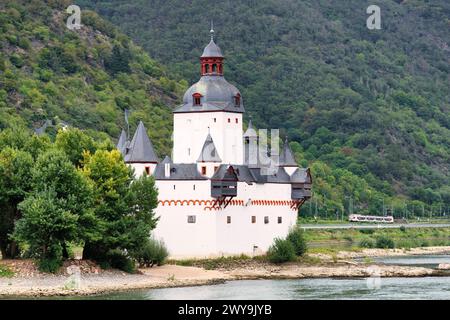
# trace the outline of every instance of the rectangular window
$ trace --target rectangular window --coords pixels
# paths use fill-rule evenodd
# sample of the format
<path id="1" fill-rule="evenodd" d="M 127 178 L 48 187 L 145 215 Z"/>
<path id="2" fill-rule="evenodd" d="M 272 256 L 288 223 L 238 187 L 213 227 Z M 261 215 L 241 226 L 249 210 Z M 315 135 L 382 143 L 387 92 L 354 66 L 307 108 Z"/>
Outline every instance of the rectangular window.
<path id="1" fill-rule="evenodd" d="M 282 222 L 282 217 L 278 217 L 278 224 L 281 224 Z"/>
<path id="2" fill-rule="evenodd" d="M 228 123 L 231 123 L 231 119 L 229 117 L 228 119 Z"/>
<path id="3" fill-rule="evenodd" d="M 206 175 L 207 174 L 207 170 L 206 166 L 202 166 L 201 169 L 202 175 Z"/>
<path id="4" fill-rule="evenodd" d="M 173 185 L 173 189 L 176 190 L 176 185 Z"/>
<path id="5" fill-rule="evenodd" d="M 150 175 L 150 167 L 146 166 L 145 169 L 146 174 L 149 175 Z"/>
<path id="6" fill-rule="evenodd" d="M 264 224 L 268 224 L 269 222 L 269 218 L 270 217 L 266 216 L 264 218 Z"/>
<path id="7" fill-rule="evenodd" d="M 231 216 L 227 216 L 227 224 L 231 224 Z"/>
<path id="8" fill-rule="evenodd" d="M 187 150 L 188 152 L 189 157 L 190 155 L 190 148 L 188 148 Z"/>
<path id="9" fill-rule="evenodd" d="M 194 215 L 189 215 L 187 221 L 189 223 L 196 223 L 196 216 Z"/>
<path id="10" fill-rule="evenodd" d="M 214 118 L 214 122 L 216 123 L 216 118 Z"/>
<path id="11" fill-rule="evenodd" d="M 217 166 L 214 167 L 214 172 L 216 172 L 217 171 L 219 167 Z"/>
<path id="12" fill-rule="evenodd" d="M 235 119 L 236 125 L 238 122 L 238 118 Z"/>
<path id="13" fill-rule="evenodd" d="M 196 186 L 195 188 L 195 183 L 193 186 L 193 190 L 195 190 Z"/>
<path id="14" fill-rule="evenodd" d="M 256 223 L 256 216 L 252 216 L 251 219 L 252 224 Z"/>

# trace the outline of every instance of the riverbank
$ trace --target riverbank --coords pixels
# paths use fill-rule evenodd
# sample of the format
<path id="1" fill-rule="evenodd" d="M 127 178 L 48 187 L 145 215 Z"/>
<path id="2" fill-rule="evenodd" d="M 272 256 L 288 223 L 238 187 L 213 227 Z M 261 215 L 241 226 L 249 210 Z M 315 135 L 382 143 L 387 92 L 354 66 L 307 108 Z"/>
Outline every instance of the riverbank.
<path id="1" fill-rule="evenodd" d="M 26 261 L 15 266 L 15 275 L 11 277 L 0 277 L 0 298 L 12 298 L 16 296 L 25 297 L 67 296 L 88 295 L 130 290 L 204 285 L 221 283 L 232 280 L 275 279 L 329 278 L 350 278 L 375 276 L 386 277 L 405 277 L 448 276 L 449 272 L 430 268 L 376 264 L 370 261 L 360 262 L 353 261 L 352 258 L 387 256 L 438 254 L 450 253 L 450 247 L 431 247 L 429 248 L 416 248 L 408 250 L 394 249 L 366 249 L 360 252 L 340 252 L 335 256 L 323 254 L 311 254 L 298 262 L 279 265 L 271 264 L 261 259 L 232 259 L 222 260 L 218 263 L 207 265 L 208 271 L 199 261 L 197 266 L 184 266 L 170 264 L 158 267 L 140 269 L 138 274 L 128 274 L 115 270 L 100 270 L 95 264 L 87 262 L 80 263 L 74 261 L 65 265 L 65 269 L 62 273 L 54 275 L 43 274 L 28 266 Z M 1 265 L 12 266 L 10 261 L 0 261 Z M 78 278 L 74 270 L 80 270 L 82 274 Z"/>

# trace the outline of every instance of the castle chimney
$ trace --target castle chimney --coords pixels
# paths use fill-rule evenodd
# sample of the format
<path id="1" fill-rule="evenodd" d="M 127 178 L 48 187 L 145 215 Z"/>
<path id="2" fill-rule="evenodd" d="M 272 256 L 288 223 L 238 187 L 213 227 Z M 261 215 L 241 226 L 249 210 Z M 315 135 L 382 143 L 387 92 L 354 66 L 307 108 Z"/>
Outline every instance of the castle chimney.
<path id="1" fill-rule="evenodd" d="M 165 169 L 165 177 L 168 178 L 170 177 L 170 163 L 165 163 L 164 167 Z"/>

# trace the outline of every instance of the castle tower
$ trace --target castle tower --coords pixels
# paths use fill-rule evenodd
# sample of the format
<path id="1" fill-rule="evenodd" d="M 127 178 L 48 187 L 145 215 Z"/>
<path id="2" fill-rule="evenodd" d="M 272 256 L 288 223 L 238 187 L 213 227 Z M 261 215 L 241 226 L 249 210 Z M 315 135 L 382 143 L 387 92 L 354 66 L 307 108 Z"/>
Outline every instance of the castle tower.
<path id="1" fill-rule="evenodd" d="M 200 80 L 189 88 L 184 95 L 183 104 L 174 111 L 173 154 L 173 162 L 178 163 L 196 163 L 198 157 L 202 150 L 203 144 L 208 134 L 213 138 L 216 151 L 220 155 L 222 163 L 231 164 L 243 164 L 242 118 L 244 111 L 242 97 L 238 89 L 226 81 L 223 74 L 224 69 L 223 65 L 224 57 L 219 47 L 214 40 L 214 32 L 211 28 L 211 39 L 200 58 L 201 76 Z"/>

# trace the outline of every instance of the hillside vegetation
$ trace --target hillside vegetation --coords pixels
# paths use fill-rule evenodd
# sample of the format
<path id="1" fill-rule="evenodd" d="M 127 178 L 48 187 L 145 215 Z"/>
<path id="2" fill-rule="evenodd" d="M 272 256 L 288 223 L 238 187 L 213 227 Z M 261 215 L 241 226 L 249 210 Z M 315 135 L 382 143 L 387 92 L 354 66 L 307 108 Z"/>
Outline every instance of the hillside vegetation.
<path id="1" fill-rule="evenodd" d="M 209 39 L 209 20 L 213 18 L 218 42 L 226 56 L 225 76 L 242 90 L 246 110 L 259 128 L 280 128 L 289 138 L 297 159 L 302 165 L 311 167 L 314 179 L 314 199 L 303 207 L 302 215 L 340 216 L 351 211 L 381 214 L 391 211 L 397 216 L 408 216 L 450 213 L 450 21 L 450 2 L 443 0 L 377 1 L 382 11 L 382 29 L 370 31 L 365 27 L 369 2 L 353 0 L 344 1 L 236 0 L 213 3 L 205 0 L 180 1 L 77 0 L 82 9 L 82 29 L 71 31 L 65 25 L 68 14 L 64 11 L 71 2 L 63 0 L 6 1 L 0 2 L 0 129 L 12 126 L 40 127 L 46 119 L 61 120 L 84 130 L 95 139 L 116 138 L 124 126 L 123 113 L 125 109 L 131 109 L 130 124 L 133 131 L 138 119 L 143 120 L 160 156 L 171 153 L 171 110 L 187 87 L 199 77 L 198 57 Z M 105 21 L 88 7 L 110 21 Z"/>
<path id="2" fill-rule="evenodd" d="M 105 134 L 116 139 L 120 133 L 120 128 L 125 126 L 123 113 L 126 108 L 131 109 L 130 121 L 131 129 L 135 128 L 138 119 L 143 120 L 160 154 L 170 154 L 171 110 L 186 85 L 170 79 L 165 69 L 153 60 L 127 37 L 118 31 L 114 26 L 100 18 L 93 12 L 83 11 L 81 29 L 71 31 L 66 26 L 66 21 L 69 15 L 65 11 L 71 1 L 6 1 L 0 2 L 0 129 L 14 125 L 22 125 L 33 129 L 42 126 L 47 119 L 57 122 L 62 120 L 73 126 L 88 130 L 92 136 L 104 138 Z"/>
<path id="3" fill-rule="evenodd" d="M 198 58 L 209 37 L 209 20 L 213 19 L 218 43 L 226 55 L 225 76 L 242 89 L 246 109 L 260 128 L 281 128 L 289 137 L 298 159 L 304 166 L 311 165 L 313 169 L 315 197 L 318 203 L 317 214 L 333 214 L 349 207 L 352 200 L 356 211 L 383 214 L 389 208 L 397 215 L 442 213 L 450 208 L 450 7 L 450 2 L 443 0 L 418 1 L 382 0 L 376 2 L 381 8 L 382 30 L 366 29 L 366 9 L 373 1 L 285 0 L 240 0 L 213 2 L 205 0 L 174 1 L 146 0 L 82 0 L 80 4 L 92 8 L 119 27 L 181 79 L 196 81 L 199 74 Z M 305 214 L 316 213 L 315 206 L 312 211 L 306 206 Z"/>

